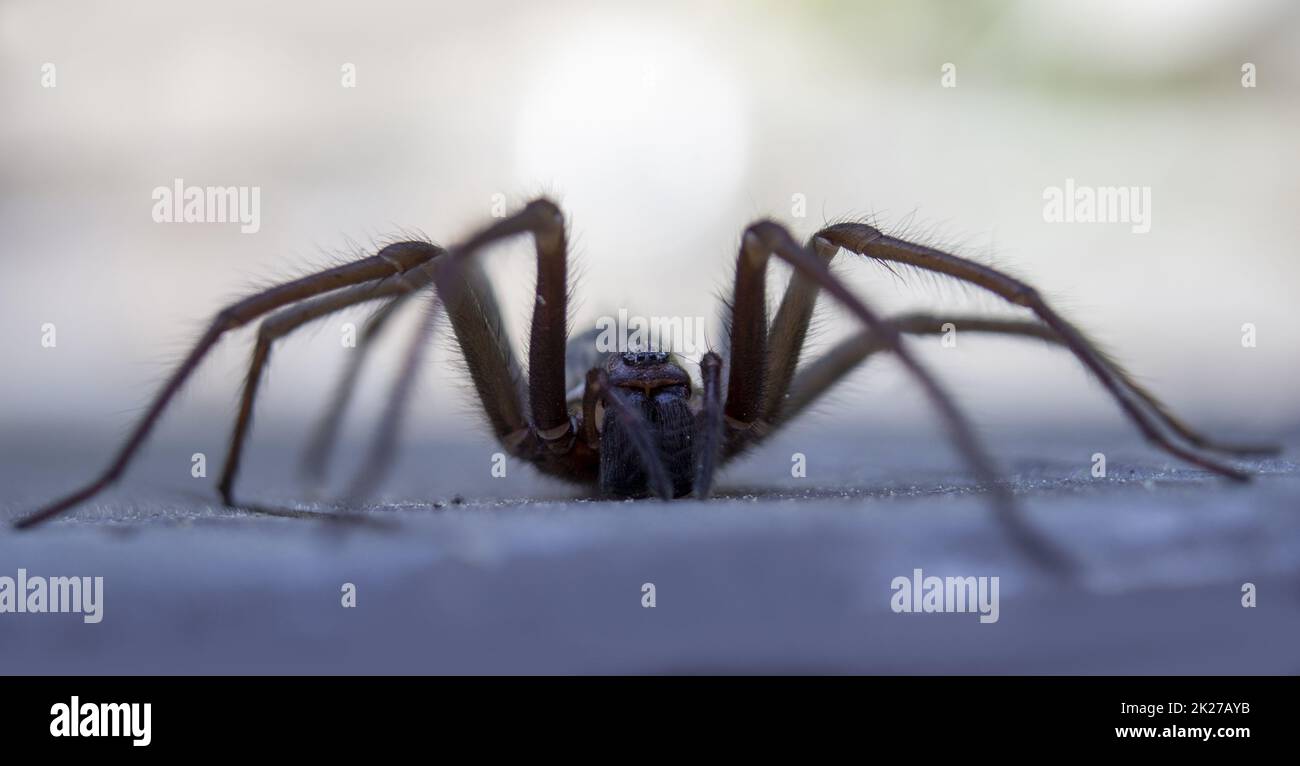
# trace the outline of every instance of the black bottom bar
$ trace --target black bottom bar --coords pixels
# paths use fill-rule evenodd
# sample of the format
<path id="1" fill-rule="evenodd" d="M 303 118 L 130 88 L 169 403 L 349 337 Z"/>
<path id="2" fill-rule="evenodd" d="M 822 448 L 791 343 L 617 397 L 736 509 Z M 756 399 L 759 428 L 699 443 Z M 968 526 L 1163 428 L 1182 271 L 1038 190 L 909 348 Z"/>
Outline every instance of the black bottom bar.
<path id="1" fill-rule="evenodd" d="M 301 753 L 403 746 L 450 746 L 462 740 L 482 746 L 484 730 L 493 737 L 491 746 L 572 740 L 574 744 L 621 732 L 633 740 L 645 734 L 663 740 L 696 737 L 756 744 L 788 737 L 851 738 L 869 750 L 907 741 L 927 748 L 997 744 L 1004 753 L 1048 739 L 1065 748 L 1106 744 L 1123 750 L 1135 741 L 1236 746 L 1285 742 L 1294 736 L 1297 678 L 1113 677 L 654 678 L 146 677 L 6 678 L 0 708 L 5 747 L 34 745 L 36 754 L 111 750 L 164 751 L 212 754 L 275 746 Z M 97 729 L 111 736 L 90 736 Z"/>

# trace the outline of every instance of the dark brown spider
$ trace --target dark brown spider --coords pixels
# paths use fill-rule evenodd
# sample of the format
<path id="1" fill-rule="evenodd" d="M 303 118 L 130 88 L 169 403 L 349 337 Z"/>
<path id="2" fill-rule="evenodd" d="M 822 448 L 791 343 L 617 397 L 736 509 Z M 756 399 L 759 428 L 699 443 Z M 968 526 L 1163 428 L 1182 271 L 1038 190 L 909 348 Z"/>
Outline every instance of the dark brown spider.
<path id="1" fill-rule="evenodd" d="M 1276 448 L 1218 444 L 1184 424 L 1046 303 L 1034 288 L 1001 272 L 941 251 L 890 236 L 862 223 L 840 223 L 820 230 L 804 248 L 778 223 L 761 220 L 744 230 L 731 304 L 728 363 L 713 351 L 702 356 L 700 391 L 677 360 L 666 352 L 648 351 L 595 355 L 588 346 L 566 351 L 567 257 L 565 220 L 559 207 L 541 198 L 449 250 L 418 240 L 384 246 L 376 255 L 277 286 L 224 308 L 164 387 L 109 467 L 90 484 L 16 522 L 28 528 L 74 507 L 118 480 L 172 397 L 222 335 L 283 307 L 261 324 L 219 488 L 225 504 L 235 506 L 233 488 L 258 386 L 274 341 L 310 321 L 356 304 L 387 299 L 364 330 L 363 341 L 308 452 L 307 467 L 318 475 L 324 465 L 366 349 L 399 304 L 426 289 L 443 304 L 493 432 L 507 452 L 550 475 L 593 487 L 613 496 L 709 497 L 716 468 L 793 419 L 844 375 L 877 350 L 893 351 L 939 411 L 956 445 L 1015 536 L 1043 560 L 1058 563 L 1063 559 L 1020 520 L 1011 494 L 951 398 L 900 340 L 900 334 L 935 334 L 948 321 L 966 330 L 1041 338 L 1067 347 L 1095 376 L 1149 441 L 1187 462 L 1237 481 L 1248 475 L 1201 453 L 1267 454 Z M 1036 314 L 1037 322 L 912 314 L 883 321 L 832 274 L 828 264 L 842 248 L 869 258 L 944 274 L 986 289 Z M 526 232 L 534 237 L 537 256 L 537 288 L 529 341 L 526 383 L 503 330 L 496 299 L 481 270 L 477 253 L 498 240 Z M 410 351 L 353 496 L 364 495 L 389 459 L 402 407 L 436 314 L 430 312 Z M 824 289 L 864 323 L 861 332 L 800 369 L 798 362 L 818 293 Z M 773 320 L 766 315 L 766 273 L 772 255 L 787 261 L 795 271 Z M 585 384 L 571 396 L 566 380 L 578 360 L 585 363 Z"/>

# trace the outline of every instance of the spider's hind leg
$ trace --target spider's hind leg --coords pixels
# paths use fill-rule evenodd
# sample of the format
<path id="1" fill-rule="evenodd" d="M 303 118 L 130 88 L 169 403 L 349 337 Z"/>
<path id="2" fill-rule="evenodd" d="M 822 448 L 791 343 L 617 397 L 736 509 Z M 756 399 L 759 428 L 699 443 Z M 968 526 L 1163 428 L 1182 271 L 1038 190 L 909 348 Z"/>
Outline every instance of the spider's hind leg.
<path id="1" fill-rule="evenodd" d="M 412 292 L 431 284 L 432 272 L 427 264 L 417 269 L 390 277 L 375 283 L 360 285 L 306 301 L 275 314 L 261 323 L 244 386 L 239 412 L 235 422 L 222 475 L 218 487 L 225 505 L 234 506 L 233 486 L 240 466 L 243 449 L 252 420 L 256 396 L 274 343 L 307 323 L 356 305 L 383 298 Z"/>
<path id="2" fill-rule="evenodd" d="M 363 367 L 384 329 L 389 327 L 392 318 L 412 294 L 412 292 L 390 299 L 371 315 L 365 324 L 353 353 L 347 355 L 345 370 L 336 383 L 328 403 L 322 412 L 310 437 L 300 465 L 301 472 L 310 484 L 318 489 L 324 484 L 326 474 L 345 414 L 355 392 Z"/>
<path id="3" fill-rule="evenodd" d="M 1196 432 L 1176 417 L 1150 393 L 1133 382 L 1131 378 L 1076 327 L 1059 315 L 1033 287 L 998 270 L 936 249 L 890 236 L 866 224 L 844 223 L 823 228 L 813 239 L 836 249 L 842 248 L 881 262 L 894 262 L 945 275 L 986 289 L 1013 304 L 1028 308 L 1059 337 L 1061 341 L 1099 381 L 1129 418 L 1150 442 L 1180 459 L 1231 479 L 1245 482 L 1249 475 L 1233 467 L 1204 456 L 1171 439 L 1165 429 L 1172 431 L 1194 448 L 1231 455 L 1276 454 L 1277 447 L 1233 445 L 1220 443 Z"/>
<path id="4" fill-rule="evenodd" d="M 234 303 L 219 312 L 183 361 L 170 376 L 106 469 L 93 481 L 15 522 L 16 528 L 28 528 L 57 516 L 95 496 L 120 479 L 172 399 L 219 340 L 227 333 L 282 307 L 350 286 L 371 282 L 406 272 L 430 260 L 436 252 L 433 246 L 423 242 L 406 242 L 387 246 L 374 256 L 332 268 L 276 286 Z"/>

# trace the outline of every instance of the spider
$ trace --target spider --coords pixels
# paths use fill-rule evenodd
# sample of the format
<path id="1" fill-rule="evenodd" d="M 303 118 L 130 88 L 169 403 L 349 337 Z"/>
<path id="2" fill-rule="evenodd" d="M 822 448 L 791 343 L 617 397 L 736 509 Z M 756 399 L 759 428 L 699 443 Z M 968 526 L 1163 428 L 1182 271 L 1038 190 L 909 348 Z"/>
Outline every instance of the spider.
<path id="1" fill-rule="evenodd" d="M 744 230 L 729 303 L 728 357 L 710 351 L 701 357 L 699 390 L 675 354 L 651 349 L 599 354 L 581 337 L 567 343 L 567 249 L 565 216 L 554 202 L 541 197 L 447 250 L 425 241 L 401 241 L 384 246 L 375 255 L 276 286 L 223 308 L 163 387 L 107 469 L 91 483 L 15 522 L 20 529 L 51 519 L 94 496 L 119 479 L 176 392 L 222 335 L 270 314 L 261 324 L 218 489 L 226 506 L 235 507 L 234 487 L 259 385 L 274 343 L 308 322 L 357 304 L 385 301 L 366 326 L 360 344 L 308 449 L 306 465 L 310 474 L 320 475 L 366 350 L 400 304 L 421 293 L 442 304 L 495 438 L 510 455 L 532 464 L 543 473 L 590 487 L 612 497 L 709 497 L 717 469 L 795 418 L 847 373 L 878 351 L 892 352 L 940 414 L 955 446 L 1013 535 L 1042 561 L 1068 560 L 1020 518 L 1013 495 L 952 398 L 902 340 L 902 335 L 937 334 L 946 323 L 979 332 L 1044 339 L 1072 351 L 1152 444 L 1191 464 L 1239 482 L 1249 475 L 1208 455 L 1273 454 L 1277 448 L 1219 443 L 1191 429 L 1050 306 L 1033 287 L 998 270 L 931 247 L 897 238 L 861 222 L 825 226 L 801 246 L 780 223 L 761 219 Z M 886 265 L 894 263 L 942 274 L 987 290 L 1033 313 L 1034 319 L 1011 320 L 914 314 L 882 319 L 830 272 L 831 260 L 845 250 Z M 513 354 L 494 295 L 476 255 L 492 243 L 526 233 L 536 242 L 537 279 L 525 376 Z M 403 407 L 436 315 L 431 310 L 411 344 L 352 497 L 364 495 L 390 458 Z M 818 294 L 825 291 L 862 323 L 862 331 L 805 365 L 798 364 Z M 775 316 L 768 320 L 765 278 L 773 255 L 794 268 Z"/>

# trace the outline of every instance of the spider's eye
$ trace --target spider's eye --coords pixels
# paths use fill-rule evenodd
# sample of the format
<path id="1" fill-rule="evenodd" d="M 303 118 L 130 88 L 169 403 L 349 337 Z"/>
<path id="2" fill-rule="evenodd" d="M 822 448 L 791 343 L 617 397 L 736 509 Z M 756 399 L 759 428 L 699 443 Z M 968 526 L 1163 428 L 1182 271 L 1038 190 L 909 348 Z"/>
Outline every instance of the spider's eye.
<path id="1" fill-rule="evenodd" d="M 630 366 L 641 366 L 665 363 L 668 359 L 669 355 L 665 352 L 627 352 L 622 355 L 624 363 Z"/>

